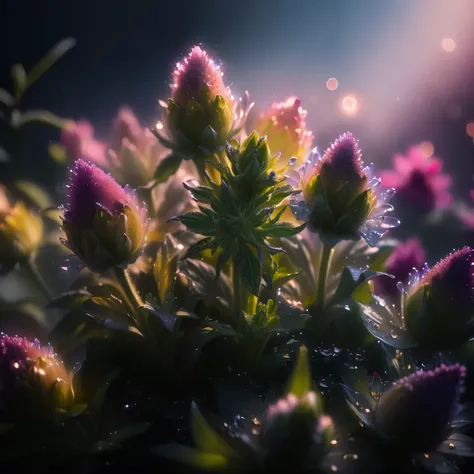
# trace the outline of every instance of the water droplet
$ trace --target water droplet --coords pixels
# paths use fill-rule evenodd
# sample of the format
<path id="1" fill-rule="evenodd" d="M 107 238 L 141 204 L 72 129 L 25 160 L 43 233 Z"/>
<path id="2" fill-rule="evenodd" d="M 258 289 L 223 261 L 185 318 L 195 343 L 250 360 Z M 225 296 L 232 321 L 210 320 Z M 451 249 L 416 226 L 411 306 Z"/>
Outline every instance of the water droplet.
<path id="1" fill-rule="evenodd" d="M 331 465 L 331 471 L 333 472 L 337 472 L 338 470 L 337 466 L 333 465 Z"/>
<path id="2" fill-rule="evenodd" d="M 352 454 L 345 454 L 343 458 L 345 460 L 351 460 L 355 461 L 359 459 L 358 455 L 356 454 L 350 453 Z"/>
<path id="3" fill-rule="evenodd" d="M 291 166 L 293 165 L 297 162 L 297 158 L 295 157 L 291 157 L 289 161 L 288 160 L 288 164 Z"/>
<path id="4" fill-rule="evenodd" d="M 455 444 L 454 442 L 450 442 L 449 444 L 449 448 L 451 449 L 455 449 Z"/>
<path id="5" fill-rule="evenodd" d="M 337 440 L 331 440 L 330 444 L 333 446 L 336 446 L 337 444 Z"/>

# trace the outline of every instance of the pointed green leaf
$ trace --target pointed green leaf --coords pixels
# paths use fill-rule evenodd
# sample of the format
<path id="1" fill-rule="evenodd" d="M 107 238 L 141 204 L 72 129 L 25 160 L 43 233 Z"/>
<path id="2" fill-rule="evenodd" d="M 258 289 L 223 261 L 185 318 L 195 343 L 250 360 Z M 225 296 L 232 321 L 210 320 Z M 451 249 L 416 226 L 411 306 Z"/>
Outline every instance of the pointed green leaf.
<path id="1" fill-rule="evenodd" d="M 299 350 L 298 356 L 295 367 L 291 375 L 287 391 L 299 397 L 304 396 L 308 392 L 312 390 L 311 370 L 310 369 L 308 351 L 306 347 L 302 345 Z"/>
<path id="2" fill-rule="evenodd" d="M 61 295 L 50 302 L 47 307 L 52 308 L 68 309 L 72 309 L 82 305 L 85 302 L 92 298 L 92 294 L 86 290 L 80 290 L 76 291 L 72 291 L 66 292 Z"/>
<path id="3" fill-rule="evenodd" d="M 11 69 L 11 75 L 14 89 L 15 97 L 17 100 L 21 98 L 27 86 L 27 82 L 25 69 L 24 69 L 23 65 L 19 64 L 14 64 Z"/>
<path id="4" fill-rule="evenodd" d="M 212 248 L 214 240 L 214 238 L 212 237 L 205 237 L 207 238 L 202 239 L 195 243 L 190 246 L 185 255 L 184 258 L 190 258 L 198 256 L 202 251 Z"/>
<path id="5" fill-rule="evenodd" d="M 230 463 L 229 459 L 219 454 L 213 454 L 200 451 L 198 449 L 174 443 L 158 446 L 152 449 L 153 453 L 159 456 L 191 466 L 203 470 L 214 471 L 220 471 L 229 467 Z"/>
<path id="6" fill-rule="evenodd" d="M 27 77 L 27 87 L 29 87 L 33 84 L 48 70 L 52 67 L 57 60 L 58 60 L 76 44 L 76 40 L 72 38 L 65 38 L 59 42 L 36 64 L 29 73 Z"/>
<path id="7" fill-rule="evenodd" d="M 165 158 L 161 160 L 156 169 L 154 175 L 157 183 L 163 183 L 167 181 L 170 177 L 174 175 L 179 168 L 182 161 L 181 157 L 172 153 Z"/>
<path id="8" fill-rule="evenodd" d="M 306 227 L 306 223 L 296 227 L 292 224 L 288 222 L 278 222 L 273 224 L 267 228 L 263 228 L 267 237 L 290 237 L 297 234 L 302 231 Z"/>
<path id="9" fill-rule="evenodd" d="M 241 278 L 251 293 L 257 296 L 259 292 L 261 284 L 262 272 L 261 264 L 259 260 L 248 247 L 246 244 L 240 248 L 235 260 L 235 263 L 238 267 Z"/>
<path id="10" fill-rule="evenodd" d="M 191 406 L 191 418 L 190 422 L 191 424 L 190 428 L 193 441 L 200 450 L 207 453 L 217 454 L 226 457 L 231 457 L 233 454 L 233 450 L 219 434 L 215 432 L 202 415 L 199 410 L 196 404 L 193 402 Z"/>

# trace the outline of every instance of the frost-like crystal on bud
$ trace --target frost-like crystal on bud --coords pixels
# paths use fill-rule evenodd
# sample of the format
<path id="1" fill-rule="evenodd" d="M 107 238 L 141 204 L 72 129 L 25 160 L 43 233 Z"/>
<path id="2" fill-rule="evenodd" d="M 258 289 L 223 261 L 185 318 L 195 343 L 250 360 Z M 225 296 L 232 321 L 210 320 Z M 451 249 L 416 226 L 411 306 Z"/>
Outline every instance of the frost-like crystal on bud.
<path id="1" fill-rule="evenodd" d="M 56 409 L 66 409 L 70 407 L 74 398 L 71 373 L 67 371 L 63 364 L 56 356 L 51 347 L 41 347 L 38 341 L 32 342 L 22 337 L 13 337 L 3 334 L 0 337 L 0 396 L 6 416 L 38 418 L 51 416 Z"/>
<path id="2" fill-rule="evenodd" d="M 419 240 L 415 238 L 408 240 L 404 243 L 400 241 L 386 262 L 384 271 L 396 278 L 391 278 L 384 276 L 379 277 L 373 280 L 375 293 L 380 295 L 395 298 L 399 296 L 399 290 L 397 286 L 398 282 L 407 283 L 410 274 L 416 271 L 420 271 L 423 267 L 425 263 L 425 252 Z"/>
<path id="3" fill-rule="evenodd" d="M 451 366 L 442 365 L 432 371 L 419 371 L 399 380 L 381 396 L 374 415 L 374 428 L 381 434 L 406 451 L 417 453 L 432 451 L 444 440 L 449 423 L 457 413 L 459 406 L 459 397 L 464 388 L 465 368 L 458 364 Z"/>
<path id="4" fill-rule="evenodd" d="M 115 266 L 125 266 L 136 259 L 145 240 L 146 210 L 138 205 L 134 196 L 116 183 L 113 178 L 97 167 L 82 160 L 78 160 L 72 170 L 69 185 L 69 192 L 64 212 L 63 227 L 67 237 L 66 244 L 91 270 L 101 272 Z"/>
<path id="5" fill-rule="evenodd" d="M 270 466 L 288 467 L 305 466 L 311 459 L 321 459 L 327 451 L 333 431 L 333 424 L 331 418 L 320 413 L 321 404 L 317 401 L 318 395 L 314 392 L 308 392 L 300 398 L 291 393 L 270 406 L 267 412 L 266 422 L 260 435 L 262 445 L 267 451 Z"/>
<path id="6" fill-rule="evenodd" d="M 230 92 L 223 82 L 223 74 L 218 66 L 200 46 L 195 46 L 187 56 L 177 64 L 173 75 L 172 94 L 166 105 L 166 111 L 163 119 L 160 123 L 162 130 L 155 129 L 153 132 L 163 145 L 173 150 L 175 154 L 183 159 L 201 159 L 224 149 L 226 142 L 232 138 L 243 126 L 247 115 L 252 105 L 244 101 L 235 101 Z"/>
<path id="7" fill-rule="evenodd" d="M 315 148 L 305 165 L 300 171 L 300 184 L 302 188 L 304 200 L 297 196 L 291 202 L 296 218 L 307 220 L 309 230 L 319 233 L 320 237 L 328 244 L 333 245 L 341 240 L 356 240 L 361 236 L 373 247 L 389 229 L 399 225 L 398 219 L 384 215 L 394 208 L 387 203 L 395 191 L 389 190 L 383 193 L 380 191 L 381 181 L 373 175 L 372 166 L 364 166 L 357 141 L 351 133 L 344 133 L 326 151 L 322 158 Z"/>
<path id="8" fill-rule="evenodd" d="M 422 212 L 429 212 L 436 208 L 440 208 L 448 206 L 452 200 L 452 197 L 449 190 L 452 180 L 448 174 L 442 172 L 442 161 L 436 157 L 427 157 L 422 148 L 416 145 L 408 150 L 407 156 L 395 155 L 393 158 L 394 169 L 382 171 L 381 176 L 383 186 L 387 188 L 395 188 L 397 192 L 397 197 L 404 205 L 413 207 L 418 209 Z"/>
<path id="9" fill-rule="evenodd" d="M 285 101 L 277 103 L 273 103 L 269 111 L 258 119 L 256 125 L 257 132 L 261 135 L 266 135 L 272 149 L 282 154 L 278 164 L 282 169 L 292 158 L 295 163 L 304 164 L 304 159 L 310 151 L 313 141 L 313 136 L 311 132 L 307 130 L 305 118 L 306 119 L 307 112 L 302 108 L 300 99 L 291 95 Z"/>
<path id="10" fill-rule="evenodd" d="M 40 216 L 35 212 L 30 210 L 21 202 L 16 202 L 12 207 L 5 192 L 0 185 L 0 266 L 6 269 L 10 268 L 17 263 L 28 258 L 40 246 L 43 236 L 43 223 Z"/>
<path id="11" fill-rule="evenodd" d="M 78 121 L 68 121 L 65 125 L 61 132 L 61 143 L 71 161 L 78 159 L 83 159 L 91 162 L 103 167 L 107 167 L 106 144 L 94 138 L 94 128 L 87 120 L 80 120 Z"/>
<path id="12" fill-rule="evenodd" d="M 407 328 L 414 338 L 423 345 L 432 345 L 436 347 L 455 344 L 461 340 L 468 338 L 467 324 L 474 313 L 474 251 L 467 246 L 450 254 L 439 262 L 421 278 L 415 278 L 408 292 L 405 311 L 405 320 Z"/>

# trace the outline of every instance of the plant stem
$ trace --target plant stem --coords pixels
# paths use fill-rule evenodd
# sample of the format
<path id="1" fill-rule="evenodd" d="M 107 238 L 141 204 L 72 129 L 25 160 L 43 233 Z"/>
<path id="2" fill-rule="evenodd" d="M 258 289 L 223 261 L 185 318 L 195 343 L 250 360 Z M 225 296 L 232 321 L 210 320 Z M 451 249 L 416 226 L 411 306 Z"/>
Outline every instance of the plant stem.
<path id="1" fill-rule="evenodd" d="M 134 310 L 143 305 L 143 302 L 133 282 L 129 273 L 128 269 L 124 269 L 119 267 L 115 267 L 115 274 L 132 306 Z"/>
<path id="2" fill-rule="evenodd" d="M 328 245 L 324 243 L 321 243 L 322 247 L 322 252 L 319 271 L 317 289 L 317 293 L 316 304 L 320 309 L 324 309 L 325 301 L 325 296 L 326 284 L 330 262 L 332 255 L 333 251 L 333 247 Z"/>
<path id="3" fill-rule="evenodd" d="M 47 299 L 49 301 L 53 300 L 53 296 L 48 286 L 41 275 L 34 261 L 33 256 L 23 262 L 23 267 L 27 272 L 30 278 L 37 286 L 41 292 Z"/>
<path id="4" fill-rule="evenodd" d="M 233 287 L 234 307 L 236 322 L 236 327 L 238 332 L 241 333 L 243 329 L 244 324 L 243 315 L 243 311 L 241 303 L 242 293 L 242 285 L 240 275 L 237 266 L 233 261 L 232 266 L 232 281 Z"/>

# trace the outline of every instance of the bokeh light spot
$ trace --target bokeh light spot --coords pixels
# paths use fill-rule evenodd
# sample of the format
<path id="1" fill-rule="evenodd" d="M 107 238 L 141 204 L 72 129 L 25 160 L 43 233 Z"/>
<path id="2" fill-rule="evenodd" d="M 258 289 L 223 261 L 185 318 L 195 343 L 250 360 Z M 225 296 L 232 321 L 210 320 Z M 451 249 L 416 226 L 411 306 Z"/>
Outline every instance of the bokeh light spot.
<path id="1" fill-rule="evenodd" d="M 469 122 L 466 126 L 466 131 L 467 135 L 474 139 L 474 122 Z"/>
<path id="2" fill-rule="evenodd" d="M 335 91 L 338 87 L 338 80 L 335 78 L 329 78 L 326 82 L 326 86 L 329 91 Z"/>
<path id="3" fill-rule="evenodd" d="M 359 104 L 356 98 L 352 95 L 348 95 L 343 98 L 341 104 L 341 108 L 343 113 L 348 116 L 352 116 L 356 115 L 359 109 Z"/>
<path id="4" fill-rule="evenodd" d="M 155 126 L 157 130 L 160 130 L 164 128 L 162 127 L 164 127 L 162 122 L 160 121 L 159 120 L 156 124 L 156 126 Z"/>
<path id="5" fill-rule="evenodd" d="M 441 43 L 441 45 L 442 49 L 446 52 L 452 52 L 456 48 L 456 44 L 454 40 L 451 38 L 444 38 Z"/>
<path id="6" fill-rule="evenodd" d="M 422 141 L 419 145 L 419 147 L 423 155 L 427 158 L 433 156 L 434 152 L 434 144 L 429 141 Z"/>

